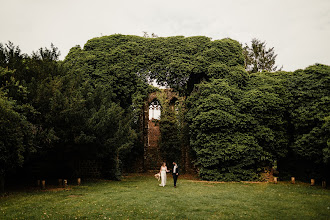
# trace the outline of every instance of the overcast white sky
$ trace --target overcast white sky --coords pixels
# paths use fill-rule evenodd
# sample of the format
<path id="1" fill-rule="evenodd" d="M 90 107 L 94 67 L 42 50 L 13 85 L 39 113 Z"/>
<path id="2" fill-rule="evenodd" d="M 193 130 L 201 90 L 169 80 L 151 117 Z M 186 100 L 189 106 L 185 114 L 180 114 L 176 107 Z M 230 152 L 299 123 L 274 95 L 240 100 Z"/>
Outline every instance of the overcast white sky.
<path id="1" fill-rule="evenodd" d="M 267 42 L 268 46 L 275 47 L 275 51 L 278 55 L 276 64 L 284 66 L 284 70 L 291 71 L 317 63 L 330 64 L 330 0 L 324 0 L 186 0 L 92 0 L 0 0 L 0 42 L 6 44 L 9 40 L 20 47 L 22 51 L 29 54 L 41 47 L 49 47 L 52 42 L 59 48 L 64 59 L 71 47 L 78 45 L 83 46 L 90 38 L 118 33 L 143 36 L 143 30 L 163 37 L 176 35 L 191 36 L 202 35 L 217 39 L 229 37 L 243 43 L 248 43 L 255 37 Z"/>

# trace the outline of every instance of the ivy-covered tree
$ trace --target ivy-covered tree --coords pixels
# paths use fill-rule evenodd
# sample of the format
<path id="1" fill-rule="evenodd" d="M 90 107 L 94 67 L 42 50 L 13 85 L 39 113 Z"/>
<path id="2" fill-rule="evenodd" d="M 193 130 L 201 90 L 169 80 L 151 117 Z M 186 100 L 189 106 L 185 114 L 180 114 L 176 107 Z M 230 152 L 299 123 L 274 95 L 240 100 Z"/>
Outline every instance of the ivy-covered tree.
<path id="1" fill-rule="evenodd" d="M 318 178 L 325 177 L 329 166 L 328 159 L 328 147 L 329 133 L 327 132 L 328 118 L 330 114 L 330 67 L 325 65 L 317 64 L 307 68 L 304 70 L 298 70 L 292 73 L 291 77 L 287 79 L 286 85 L 292 95 L 290 99 L 291 104 L 291 108 L 289 108 L 291 128 L 293 128 L 287 132 L 291 135 L 292 142 L 291 146 L 293 157 L 291 160 L 295 163 L 287 165 L 293 168 L 290 170 L 286 170 L 289 174 L 299 176 L 306 176 L 303 178 Z"/>
<path id="2" fill-rule="evenodd" d="M 142 75 L 157 81 L 159 85 L 167 86 L 176 90 L 183 94 L 187 94 L 192 91 L 194 84 L 198 83 L 203 79 L 209 77 L 206 75 L 208 66 L 214 63 L 219 63 L 231 66 L 244 65 L 244 58 L 242 54 L 242 48 L 237 41 L 230 39 L 226 39 L 211 41 L 210 38 L 201 36 L 191 37 L 186 37 L 181 36 L 148 38 L 126 35 L 115 34 L 115 35 L 100 37 L 89 40 L 81 51 L 76 47 L 71 50 L 79 53 L 84 57 L 88 59 L 85 64 L 89 66 L 88 70 L 92 73 L 94 77 L 107 77 L 114 76 L 124 84 L 128 84 L 117 89 L 117 85 L 112 85 L 116 93 L 129 94 L 135 88 L 134 84 L 130 84 L 131 81 L 136 79 L 137 76 Z M 69 62 L 77 62 L 70 52 L 66 59 Z"/>
<path id="3" fill-rule="evenodd" d="M 160 138 L 160 143 L 159 143 L 162 154 L 162 158 L 170 163 L 174 161 L 180 164 L 181 160 L 181 147 L 182 147 L 181 143 L 180 134 L 181 134 L 179 120 L 177 112 L 175 109 L 175 103 L 170 103 L 170 100 L 163 99 L 161 111 L 161 116 L 159 124 L 160 128 L 161 137 Z"/>
<path id="4" fill-rule="evenodd" d="M 190 131 L 191 145 L 196 154 L 196 159 L 200 176 L 205 179 L 214 180 L 248 180 L 257 179 L 265 167 L 271 167 L 274 161 L 286 156 L 288 149 L 288 137 L 286 133 L 285 111 L 288 103 L 287 91 L 281 80 L 273 77 L 264 73 L 261 73 L 248 76 L 244 69 L 237 67 L 229 67 L 225 65 L 212 65 L 209 69 L 210 80 L 204 82 L 198 85 L 195 90 L 188 99 L 188 111 L 187 118 L 190 125 Z"/>
<path id="5" fill-rule="evenodd" d="M 77 46 L 72 48 L 64 61 L 59 61 L 59 51 L 55 46 L 39 49 L 30 56 L 22 53 L 18 47 L 11 43 L 0 45 L 0 127 L 1 175 L 27 162 L 31 164 L 35 161 L 43 161 L 45 174 L 58 175 L 68 172 L 68 176 L 75 174 L 69 161 L 92 158 L 99 161 L 104 177 L 118 179 L 122 168 L 134 163 L 127 158 L 133 158 L 141 152 L 142 145 L 138 137 L 142 134 L 140 124 L 141 109 L 147 94 L 153 90 L 147 83 L 148 79 L 155 80 L 160 84 L 173 88 L 188 99 L 185 106 L 179 106 L 180 112 L 168 111 L 161 120 L 162 140 L 161 147 L 168 152 L 178 152 L 173 155 L 166 155 L 174 161 L 179 153 L 186 154 L 188 142 L 194 153 L 197 167 L 202 178 L 212 180 L 249 180 L 256 179 L 261 170 L 277 161 L 280 173 L 289 175 L 298 173 L 320 178 L 326 176 L 326 171 L 329 167 L 329 72 L 329 66 L 319 64 L 293 72 L 276 72 L 274 48 L 266 49 L 266 43 L 253 39 L 251 48 L 246 45 L 244 51 L 238 42 L 231 39 L 213 40 L 202 36 L 186 38 L 182 36 L 149 38 L 117 34 L 89 40 L 83 47 Z M 245 71 L 243 51 L 246 59 L 246 67 L 251 74 Z M 50 169 L 57 166 L 57 171 Z"/>

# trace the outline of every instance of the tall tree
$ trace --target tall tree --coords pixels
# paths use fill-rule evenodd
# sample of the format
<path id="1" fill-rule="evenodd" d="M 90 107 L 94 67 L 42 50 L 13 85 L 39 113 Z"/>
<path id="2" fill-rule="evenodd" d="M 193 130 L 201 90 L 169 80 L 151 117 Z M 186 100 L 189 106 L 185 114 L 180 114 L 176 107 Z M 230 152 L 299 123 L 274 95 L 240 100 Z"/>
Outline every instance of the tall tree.
<path id="1" fill-rule="evenodd" d="M 34 110 L 31 105 L 20 102 L 25 99 L 27 91 L 25 87 L 21 86 L 13 77 L 15 71 L 9 70 L 6 68 L 0 67 L 0 195 L 4 190 L 5 175 L 16 168 L 22 166 L 28 154 L 36 150 L 35 145 L 36 128 L 33 124 L 29 122 L 26 115 L 32 115 Z M 17 97 L 17 100 L 12 99 Z"/>
<path id="2" fill-rule="evenodd" d="M 275 61 L 277 56 L 277 54 L 275 54 L 274 47 L 270 48 L 268 48 L 267 50 L 265 41 L 260 41 L 259 39 L 253 38 L 251 42 L 251 46 L 247 45 L 243 48 L 243 53 L 245 60 L 245 68 L 248 72 L 253 73 L 259 72 L 266 71 L 272 72 L 277 70 L 278 66 L 275 65 Z M 281 67 L 279 70 L 283 69 Z"/>

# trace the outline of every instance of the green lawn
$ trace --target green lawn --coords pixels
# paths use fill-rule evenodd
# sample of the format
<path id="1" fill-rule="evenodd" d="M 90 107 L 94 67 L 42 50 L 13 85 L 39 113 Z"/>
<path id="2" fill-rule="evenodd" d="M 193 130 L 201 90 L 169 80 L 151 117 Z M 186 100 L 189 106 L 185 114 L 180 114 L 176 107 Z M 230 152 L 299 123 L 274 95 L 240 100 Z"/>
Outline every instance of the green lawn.
<path id="1" fill-rule="evenodd" d="M 0 219 L 124 219 L 236 219 L 240 218 L 247 219 L 330 219 L 330 191 L 317 187 L 311 187 L 306 184 L 299 183 L 294 185 L 287 183 L 272 184 L 262 183 L 215 183 L 199 182 L 188 179 L 179 178 L 178 187 L 174 189 L 172 179 L 168 178 L 168 186 L 159 188 L 157 180 L 150 175 L 134 175 L 123 178 L 121 182 L 107 181 L 83 182 L 81 186 L 72 186 L 72 190 L 63 190 L 29 191 L 12 193 L 8 196 L 0 198 Z"/>

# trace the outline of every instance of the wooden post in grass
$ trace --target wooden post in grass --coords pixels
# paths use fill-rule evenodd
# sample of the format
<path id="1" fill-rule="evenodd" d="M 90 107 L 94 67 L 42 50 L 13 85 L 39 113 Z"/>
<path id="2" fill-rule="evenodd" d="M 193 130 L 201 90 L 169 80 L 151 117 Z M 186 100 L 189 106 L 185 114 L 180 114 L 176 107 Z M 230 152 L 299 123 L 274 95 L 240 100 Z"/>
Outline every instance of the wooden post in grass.
<path id="1" fill-rule="evenodd" d="M 66 188 L 68 187 L 67 182 L 67 180 L 65 178 L 63 181 L 65 189 Z"/>
<path id="2" fill-rule="evenodd" d="M 58 179 L 58 183 L 59 187 L 62 187 L 63 185 L 63 180 L 62 179 Z"/>
<path id="3" fill-rule="evenodd" d="M 295 177 L 291 177 L 291 183 L 294 184 L 295 184 Z"/>
<path id="4" fill-rule="evenodd" d="M 315 179 L 311 179 L 311 186 L 314 186 L 315 184 Z"/>
<path id="5" fill-rule="evenodd" d="M 274 177 L 274 183 L 277 184 L 278 182 L 278 178 L 276 177 Z"/>
<path id="6" fill-rule="evenodd" d="M 326 188 L 326 181 L 322 181 L 322 187 L 325 188 Z"/>
<path id="7" fill-rule="evenodd" d="M 42 180 L 42 188 L 44 191 L 45 187 L 45 180 Z"/>
<path id="8" fill-rule="evenodd" d="M 40 180 L 37 180 L 37 186 L 40 187 Z"/>
<path id="9" fill-rule="evenodd" d="M 77 182 L 78 187 L 81 183 L 81 178 L 78 178 L 77 181 Z"/>

